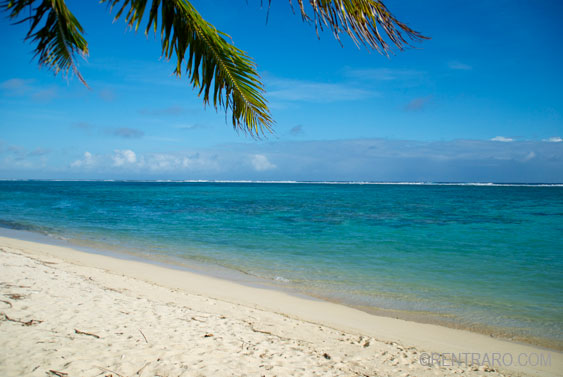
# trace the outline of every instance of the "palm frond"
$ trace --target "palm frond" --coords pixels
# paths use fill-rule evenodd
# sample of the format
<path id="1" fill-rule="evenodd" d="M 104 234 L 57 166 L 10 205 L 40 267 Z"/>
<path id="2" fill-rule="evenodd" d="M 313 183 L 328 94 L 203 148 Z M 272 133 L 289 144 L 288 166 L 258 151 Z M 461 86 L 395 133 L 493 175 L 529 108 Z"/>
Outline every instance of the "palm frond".
<path id="1" fill-rule="evenodd" d="M 40 66 L 45 65 L 57 75 L 60 71 L 66 76 L 71 69 L 84 85 L 88 86 L 76 66 L 75 55 L 87 56 L 88 52 L 87 42 L 82 35 L 84 31 L 75 17 L 68 9 L 63 0 L 44 0 L 40 1 L 30 0 L 10 0 L 2 2 L 0 6 L 9 12 L 10 19 L 18 19 L 23 10 L 29 10 L 29 16 L 23 18 L 15 23 L 30 22 L 30 28 L 26 36 L 26 40 L 31 40 L 32 44 L 36 45 L 34 51 Z M 35 2 L 40 4 L 35 6 Z"/>
<path id="2" fill-rule="evenodd" d="M 145 33 L 160 31 L 162 53 L 167 59 L 176 58 L 175 74 L 179 76 L 184 72 L 189 76 L 192 86 L 197 89 L 205 104 L 212 102 L 216 109 L 220 107 L 231 113 L 233 127 L 259 137 L 271 129 L 273 122 L 264 95 L 264 90 L 254 62 L 247 54 L 230 43 L 230 37 L 216 29 L 204 19 L 187 0 L 100 0 L 111 8 L 118 8 L 115 18 L 124 17 L 129 26 L 137 30 L 142 23 L 146 22 Z M 305 21 L 314 23 L 317 33 L 325 28 L 330 29 L 338 41 L 342 32 L 348 34 L 358 46 L 362 44 L 388 56 L 393 44 L 400 49 L 410 46 L 410 42 L 427 38 L 396 19 L 380 0 L 296 0 L 302 17 Z M 9 17 L 20 23 L 30 21 L 30 29 L 26 36 L 35 46 L 35 53 L 40 65 L 48 66 L 55 74 L 62 72 L 66 75 L 71 69 L 86 86 L 86 84 L 75 63 L 75 56 L 88 54 L 88 48 L 81 25 L 67 7 L 64 0 L 0 0 L 0 7 L 9 12 Z M 29 9 L 29 16 L 22 18 L 25 14 Z"/>
<path id="3" fill-rule="evenodd" d="M 169 59 L 175 57 L 176 61 L 175 75 L 181 76 L 183 71 L 189 76 L 192 86 L 200 91 L 204 104 L 212 102 L 215 108 L 221 107 L 230 112 L 233 126 L 236 130 L 243 130 L 254 136 L 259 136 L 270 130 L 273 122 L 263 94 L 264 90 L 254 63 L 246 53 L 228 42 L 229 36 L 219 31 L 206 21 L 201 16 L 187 0 L 153 0 L 149 8 L 147 0 L 101 0 L 117 10 L 115 19 L 120 18 L 123 14 L 128 25 L 137 30 L 143 21 L 146 21 L 145 33 L 160 31 L 163 56 Z M 147 8 L 148 15 L 143 17 Z"/>
<path id="4" fill-rule="evenodd" d="M 392 46 L 388 43 L 387 39 L 400 50 L 410 46 L 410 42 L 428 38 L 417 32 L 395 18 L 383 3 L 379 0 L 297 0 L 299 10 L 304 21 L 313 23 L 318 35 L 325 27 L 331 30 L 335 38 L 340 42 L 340 34 L 344 32 L 350 36 L 356 45 L 363 45 L 372 48 L 385 55 L 392 51 Z M 293 8 L 292 0 L 288 1 Z"/>

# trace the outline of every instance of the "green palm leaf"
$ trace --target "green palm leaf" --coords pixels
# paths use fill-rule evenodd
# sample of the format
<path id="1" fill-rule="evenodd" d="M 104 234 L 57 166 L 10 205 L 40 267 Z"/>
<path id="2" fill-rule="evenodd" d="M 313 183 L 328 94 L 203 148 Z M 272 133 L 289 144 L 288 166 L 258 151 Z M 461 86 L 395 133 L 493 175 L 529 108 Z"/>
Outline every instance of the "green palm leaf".
<path id="1" fill-rule="evenodd" d="M 145 33 L 160 31 L 163 57 L 176 59 L 175 75 L 181 76 L 183 72 L 187 74 L 193 87 L 198 90 L 205 104 L 213 103 L 216 109 L 220 107 L 231 113 L 233 127 L 259 137 L 271 129 L 273 122 L 264 95 L 264 89 L 254 63 L 247 54 L 230 43 L 230 37 L 216 29 L 204 19 L 187 0 L 100 0 L 109 5 L 110 9 L 117 9 L 115 20 L 123 15 L 127 23 L 137 31 L 142 22 L 146 22 Z M 397 20 L 380 0 L 296 0 L 303 20 L 314 24 L 317 33 L 325 28 L 329 29 L 338 41 L 342 32 L 348 34 L 357 45 L 361 44 L 387 55 L 392 49 L 387 40 L 400 49 L 409 46 L 409 41 L 427 38 Z M 87 43 L 82 35 L 84 31 L 72 13 L 67 9 L 64 0 L 7 0 L 1 2 L 1 7 L 8 11 L 10 18 L 16 19 L 29 8 L 29 16 L 17 22 L 30 21 L 30 29 L 25 38 L 36 45 L 35 53 L 40 65 L 45 65 L 55 72 L 67 74 L 71 69 L 86 86 L 86 83 L 77 68 L 75 55 L 87 56 L 88 50 Z"/>
<path id="2" fill-rule="evenodd" d="M 68 9 L 63 0 L 44 0 L 40 1 L 30 0 L 12 0 L 2 2 L 0 6 L 10 12 L 10 18 L 14 19 L 18 17 L 22 11 L 29 9 L 29 15 L 16 23 L 30 21 L 30 28 L 26 36 L 26 40 L 31 40 L 33 44 L 36 44 L 35 55 L 38 59 L 40 66 L 44 65 L 49 67 L 56 74 L 62 72 L 65 76 L 71 69 L 86 86 L 86 83 L 75 64 L 75 55 L 87 56 L 88 52 L 87 43 L 83 36 L 83 29 L 75 17 Z M 40 3 L 35 8 L 34 3 Z"/>
<path id="3" fill-rule="evenodd" d="M 326 27 L 331 30 L 335 38 L 339 41 L 341 32 L 348 34 L 357 45 L 361 44 L 367 47 L 372 48 L 383 54 L 388 55 L 392 50 L 392 46 L 387 42 L 386 37 L 394 45 L 401 50 L 410 45 L 409 40 L 414 41 L 428 38 L 413 30 L 403 23 L 397 20 L 380 0 L 309 0 L 307 5 L 305 0 L 297 0 L 300 12 L 304 21 L 314 23 L 317 34 Z M 288 1 L 292 4 L 292 0 Z"/>
<path id="4" fill-rule="evenodd" d="M 221 106 L 230 112 L 234 129 L 247 131 L 256 137 L 271 129 L 273 122 L 263 94 L 263 88 L 254 63 L 244 52 L 227 41 L 228 36 L 218 31 L 210 24 L 204 20 L 187 0 L 153 0 L 149 10 L 145 32 L 158 31 L 160 14 L 160 32 L 163 56 L 169 59 L 175 56 L 176 60 L 175 74 L 180 76 L 185 69 L 194 88 L 199 89 L 199 94 L 203 96 L 204 105 L 212 102 L 216 109 Z M 111 8 L 119 6 L 115 18 L 119 19 L 124 13 L 126 22 L 137 31 L 143 19 L 148 0 L 101 0 L 110 4 Z"/>

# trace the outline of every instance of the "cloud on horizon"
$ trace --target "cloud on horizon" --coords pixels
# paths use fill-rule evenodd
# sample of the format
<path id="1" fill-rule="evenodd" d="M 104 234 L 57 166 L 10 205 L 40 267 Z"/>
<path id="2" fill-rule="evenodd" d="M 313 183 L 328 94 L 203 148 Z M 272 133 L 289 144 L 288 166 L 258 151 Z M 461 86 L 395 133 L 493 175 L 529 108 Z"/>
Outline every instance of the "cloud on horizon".
<path id="1" fill-rule="evenodd" d="M 491 141 L 504 142 L 512 142 L 515 140 L 512 138 L 510 138 L 502 136 L 497 136 L 490 139 Z"/>
<path id="2" fill-rule="evenodd" d="M 0 150 L 0 178 L 165 179 L 205 179 L 266 180 L 406 181 L 533 182 L 563 182 L 563 149 L 559 142 L 529 141 L 499 142 L 487 140 L 422 141 L 377 139 L 353 139 L 355 140 L 299 141 L 224 144 L 216 147 L 171 152 L 139 153 L 130 148 L 123 148 L 104 153 L 81 152 L 80 156 L 67 160 L 66 164 L 52 165 L 39 169 L 34 165 L 24 163 L 38 158 L 25 154 L 18 160 L 6 157 L 13 153 L 4 148 Z"/>
<path id="3" fill-rule="evenodd" d="M 83 157 L 82 159 L 78 159 L 72 162 L 70 165 L 71 168 L 89 167 L 95 164 L 95 159 L 93 155 L 89 152 L 88 151 L 84 152 Z"/>
<path id="4" fill-rule="evenodd" d="M 35 148 L 30 150 L 20 146 L 14 145 L 10 145 L 0 140 L 0 172 L 4 166 L 8 166 L 15 170 L 20 169 L 41 169 L 46 167 L 51 150 L 47 148 Z"/>
<path id="5" fill-rule="evenodd" d="M 262 154 L 257 154 L 252 157 L 251 161 L 252 165 L 256 171 L 260 172 L 263 171 L 271 170 L 276 168 L 276 165 L 272 164 L 266 156 Z"/>
<path id="6" fill-rule="evenodd" d="M 137 161 L 137 157 L 135 152 L 129 149 L 125 149 L 127 150 L 115 150 L 113 156 L 111 157 L 113 162 L 113 166 L 116 167 L 120 167 L 128 165 L 132 165 L 136 163 Z"/>

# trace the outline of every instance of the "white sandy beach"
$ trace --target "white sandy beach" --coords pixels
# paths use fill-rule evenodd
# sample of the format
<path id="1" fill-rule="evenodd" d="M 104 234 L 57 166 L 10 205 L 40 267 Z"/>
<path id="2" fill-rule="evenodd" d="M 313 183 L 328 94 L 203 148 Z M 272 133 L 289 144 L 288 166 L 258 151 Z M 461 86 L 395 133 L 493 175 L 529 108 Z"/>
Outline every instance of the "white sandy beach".
<path id="1" fill-rule="evenodd" d="M 371 315 L 349 307 L 295 296 L 279 291 L 251 287 L 194 273 L 79 251 L 69 248 L 0 237 L 0 376 L 298 376 L 485 376 L 518 375 L 545 376 L 563 376 L 563 358 L 561 353 L 509 342 L 465 331 Z M 447 362 L 442 366 L 427 362 L 426 356 L 438 360 L 438 354 L 468 355 L 469 360 L 479 357 L 479 363 L 500 353 L 505 361 L 499 366 L 498 360 L 492 367 Z"/>

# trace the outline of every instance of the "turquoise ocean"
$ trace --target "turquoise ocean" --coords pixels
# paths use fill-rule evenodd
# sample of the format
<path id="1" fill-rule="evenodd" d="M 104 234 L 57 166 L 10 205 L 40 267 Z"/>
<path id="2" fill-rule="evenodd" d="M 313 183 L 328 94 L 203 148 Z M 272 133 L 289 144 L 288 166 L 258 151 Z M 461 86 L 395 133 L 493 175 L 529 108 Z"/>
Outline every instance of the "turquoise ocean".
<path id="1" fill-rule="evenodd" d="M 466 329 L 561 350 L 563 345 L 563 185 L 427 184 L 176 182 L 114 182 L 0 181 L 0 234 L 17 230 L 18 235 L 36 235 L 90 250 L 167 264 L 341 303 L 379 314 Z"/>

